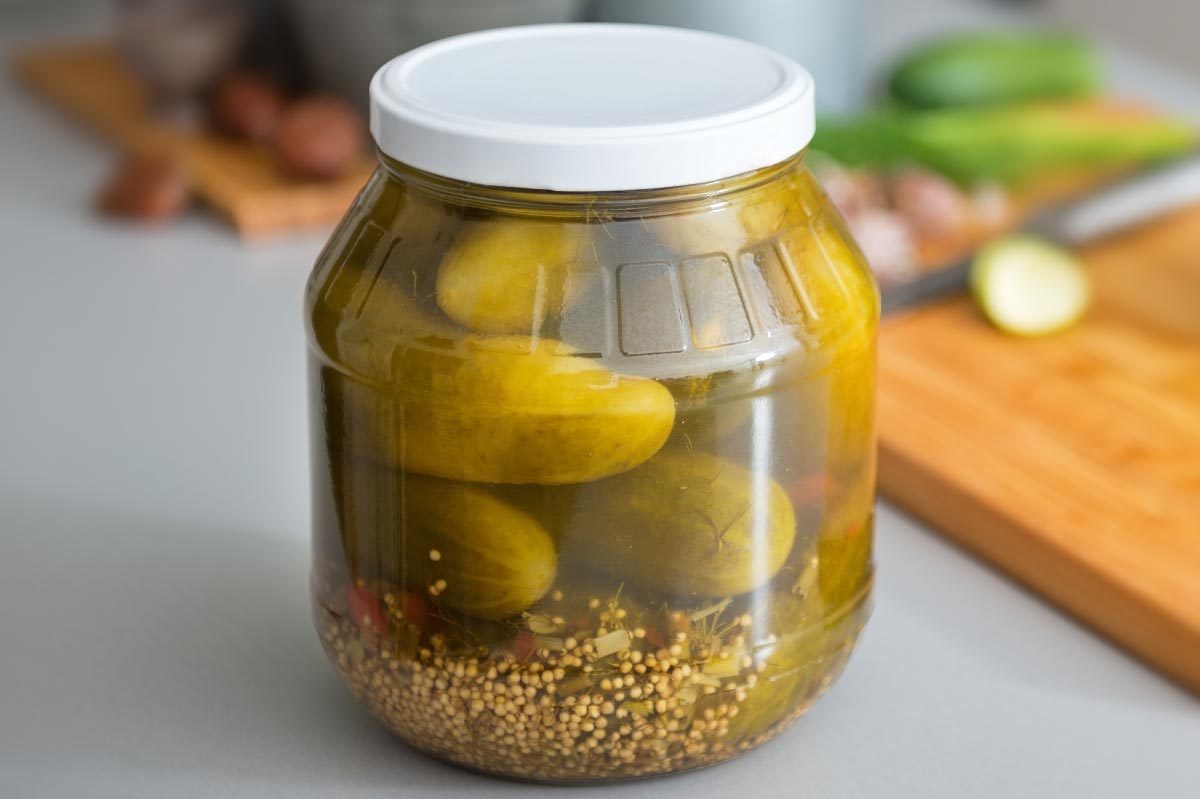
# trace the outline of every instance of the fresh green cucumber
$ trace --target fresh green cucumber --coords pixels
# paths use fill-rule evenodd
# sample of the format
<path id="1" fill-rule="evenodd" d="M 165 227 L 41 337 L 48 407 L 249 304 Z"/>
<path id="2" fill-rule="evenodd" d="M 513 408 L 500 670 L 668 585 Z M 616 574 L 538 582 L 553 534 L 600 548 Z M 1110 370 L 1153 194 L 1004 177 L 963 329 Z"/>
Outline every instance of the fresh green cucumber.
<path id="1" fill-rule="evenodd" d="M 1196 146 L 1197 132 L 1191 124 L 1175 118 L 1115 106 L 1071 102 L 987 109 L 952 109 L 912 114 L 906 131 L 917 160 L 963 184 L 989 179 L 1013 185 L 1051 172 L 1124 168 L 1180 156 Z"/>
<path id="2" fill-rule="evenodd" d="M 1087 273 L 1078 259 L 1065 250 L 1032 236 L 1019 236 L 996 241 L 981 250 L 971 267 L 970 280 L 972 293 L 985 316 L 1000 329 L 1011 334 L 1032 337 L 1060 331 L 1070 326 L 1080 318 L 1089 304 L 1091 292 Z"/>
<path id="3" fill-rule="evenodd" d="M 1070 102 L 989 108 L 944 109 L 928 111 L 881 111 L 842 120 L 822 120 L 811 147 L 848 166 L 887 169 L 907 164 L 920 164 L 966 185 L 987 180 L 1013 184 L 1062 170 L 1126 168 L 1182 155 L 1197 145 L 1197 131 L 1190 123 L 1171 117 L 1099 104 Z"/>
<path id="4" fill-rule="evenodd" d="M 1087 96 L 1096 92 L 1102 84 L 1102 71 L 1097 56 L 1089 44 L 1078 37 L 1058 32 L 1029 31 L 1025 32 L 981 33 L 952 36 L 922 47 L 911 53 L 896 66 L 889 82 L 890 95 L 898 101 L 914 108 L 933 108 L 994 105 L 1044 99 Z"/>

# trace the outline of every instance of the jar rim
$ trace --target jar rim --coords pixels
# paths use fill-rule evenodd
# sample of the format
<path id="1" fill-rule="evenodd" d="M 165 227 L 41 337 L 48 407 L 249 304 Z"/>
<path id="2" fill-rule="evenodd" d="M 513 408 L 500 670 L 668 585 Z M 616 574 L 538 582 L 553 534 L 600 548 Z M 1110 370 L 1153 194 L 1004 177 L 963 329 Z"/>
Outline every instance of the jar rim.
<path id="1" fill-rule="evenodd" d="M 382 170 L 410 187 L 446 202 L 490 211 L 517 214 L 523 213 L 550 216 L 578 216 L 582 210 L 598 218 L 612 219 L 666 216 L 700 208 L 718 207 L 780 179 L 804 163 L 807 151 L 803 150 L 779 162 L 748 172 L 701 183 L 661 188 L 596 191 L 566 191 L 492 185 L 470 182 L 429 172 L 394 158 L 381 150 L 378 154 Z"/>

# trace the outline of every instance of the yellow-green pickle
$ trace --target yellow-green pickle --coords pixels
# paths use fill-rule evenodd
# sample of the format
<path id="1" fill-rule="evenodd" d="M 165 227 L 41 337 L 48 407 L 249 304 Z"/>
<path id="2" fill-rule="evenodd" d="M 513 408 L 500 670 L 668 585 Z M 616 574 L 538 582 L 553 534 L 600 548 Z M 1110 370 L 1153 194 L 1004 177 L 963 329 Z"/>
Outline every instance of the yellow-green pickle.
<path id="1" fill-rule="evenodd" d="M 471 119 L 418 126 L 423 106 L 390 100 L 400 78 L 389 73 L 386 65 L 373 89 L 381 163 L 315 265 L 306 296 L 312 408 L 314 555 L 312 586 L 316 626 L 330 660 L 353 693 L 382 723 L 416 748 L 473 770 L 538 781 L 581 782 L 648 776 L 716 764 L 769 740 L 803 714 L 839 675 L 867 618 L 872 577 L 876 288 L 854 243 L 804 163 L 802 132 L 775 157 L 746 169 L 703 180 L 660 176 L 661 156 L 639 160 L 594 132 L 578 137 L 517 103 L 509 114 L 532 114 L 542 137 L 565 136 L 545 155 L 512 160 L 514 170 L 546 169 L 522 183 L 470 149 L 491 146 L 500 163 L 524 130 L 498 110 L 494 130 L 453 138 Z M 565 27 L 524 40 L 522 58 L 536 65 L 543 43 L 555 59 L 576 49 L 546 45 L 545 37 L 582 37 L 580 59 L 602 46 L 634 51 L 622 37 L 666 36 L 650 49 L 717 47 L 713 59 L 767 57 L 694 34 Z M 480 34 L 407 68 L 439 69 L 437 58 L 490 58 L 510 41 Z M 572 173 L 565 147 L 630 167 L 628 179 L 615 167 Z M 428 86 L 452 93 L 457 68 Z M 770 143 L 783 134 L 766 128 L 743 133 Z M 562 107 L 593 125 L 574 97 Z M 513 82 L 543 80 L 513 66 Z M 626 136 L 647 135 L 641 117 Z M 698 146 L 689 127 L 679 147 Z"/>

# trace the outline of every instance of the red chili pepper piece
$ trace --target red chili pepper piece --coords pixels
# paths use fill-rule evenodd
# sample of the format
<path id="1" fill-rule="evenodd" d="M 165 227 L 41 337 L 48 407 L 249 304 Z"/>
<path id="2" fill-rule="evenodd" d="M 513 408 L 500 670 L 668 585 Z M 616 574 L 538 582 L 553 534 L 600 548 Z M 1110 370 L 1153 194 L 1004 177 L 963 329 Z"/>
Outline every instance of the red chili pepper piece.
<path id="1" fill-rule="evenodd" d="M 814 473 L 801 478 L 794 483 L 789 493 L 794 505 L 798 508 L 824 505 L 826 498 L 837 491 L 837 485 L 833 478 L 824 473 Z"/>
<path id="2" fill-rule="evenodd" d="M 521 660 L 526 660 L 533 652 L 535 647 L 533 634 L 529 631 L 520 631 L 513 639 L 511 645 L 511 650 L 516 657 Z"/>
<path id="3" fill-rule="evenodd" d="M 664 633 L 656 627 L 645 627 L 645 640 L 656 648 L 665 648 L 667 645 L 667 639 Z"/>
<path id="4" fill-rule="evenodd" d="M 404 591 L 401 598 L 401 610 L 404 620 L 415 627 L 423 634 L 427 635 L 430 631 L 431 618 L 429 601 L 423 593 L 412 591 Z"/>
<path id="5" fill-rule="evenodd" d="M 349 612 L 353 621 L 363 629 L 370 632 L 381 633 L 385 632 L 387 628 L 386 616 L 379 601 L 371 591 L 361 584 L 355 583 L 349 586 L 347 596 Z"/>

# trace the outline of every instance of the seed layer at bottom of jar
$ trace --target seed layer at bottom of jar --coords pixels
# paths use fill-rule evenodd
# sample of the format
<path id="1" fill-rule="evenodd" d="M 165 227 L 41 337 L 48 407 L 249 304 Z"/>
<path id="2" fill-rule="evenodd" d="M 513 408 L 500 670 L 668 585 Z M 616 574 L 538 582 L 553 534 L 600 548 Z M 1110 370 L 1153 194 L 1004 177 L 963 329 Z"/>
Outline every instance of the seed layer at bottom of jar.
<path id="1" fill-rule="evenodd" d="M 384 635 L 376 629 L 384 618 L 373 609 L 361 618 L 316 601 L 316 621 L 328 656 L 355 696 L 389 729 L 420 750 L 460 766 L 510 777 L 543 781 L 589 781 L 651 776 L 717 764 L 766 742 L 799 718 L 841 673 L 868 611 L 866 587 L 851 607 L 820 625 L 820 642 L 809 649 L 810 661 L 781 675 L 771 668 L 770 659 L 744 655 L 736 663 L 698 662 L 670 639 L 647 641 L 645 630 L 619 627 L 620 598 L 597 604 L 588 620 L 578 619 L 570 627 L 591 627 L 564 638 L 521 635 L 498 646 L 479 646 L 457 652 L 444 636 L 398 635 L 394 626 Z M 736 641 L 738 625 L 750 626 L 748 618 L 730 620 L 727 639 Z M 773 705 L 767 710 L 754 705 L 755 700 Z M 393 596 L 389 609 L 404 602 Z"/>

